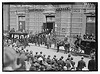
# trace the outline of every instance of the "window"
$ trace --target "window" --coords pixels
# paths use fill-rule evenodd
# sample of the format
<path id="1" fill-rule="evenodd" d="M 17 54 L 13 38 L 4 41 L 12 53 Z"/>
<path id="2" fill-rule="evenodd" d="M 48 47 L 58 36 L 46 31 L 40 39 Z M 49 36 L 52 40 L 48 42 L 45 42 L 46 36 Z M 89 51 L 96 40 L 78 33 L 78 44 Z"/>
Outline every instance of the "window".
<path id="1" fill-rule="evenodd" d="M 86 25 L 86 33 L 90 34 L 94 33 L 92 34 L 95 34 L 95 17 L 93 16 L 87 16 Z"/>

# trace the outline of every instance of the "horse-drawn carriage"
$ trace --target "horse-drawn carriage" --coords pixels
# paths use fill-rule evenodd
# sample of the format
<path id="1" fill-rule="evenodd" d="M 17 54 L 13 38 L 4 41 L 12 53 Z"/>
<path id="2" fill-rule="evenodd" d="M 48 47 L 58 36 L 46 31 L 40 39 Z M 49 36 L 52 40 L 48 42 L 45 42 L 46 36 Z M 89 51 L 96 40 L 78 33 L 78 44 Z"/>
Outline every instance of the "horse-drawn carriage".
<path id="1" fill-rule="evenodd" d="M 71 52 L 82 53 L 83 53 L 87 55 L 90 55 L 95 52 L 91 52 L 95 49 L 97 48 L 95 48 L 96 42 L 95 41 L 89 40 L 82 40 L 76 44 L 74 44 L 71 48 Z M 76 41 L 77 41 L 77 40 L 76 39 Z M 85 52 L 82 52 L 83 51 Z"/>
<path id="2" fill-rule="evenodd" d="M 96 41 L 92 40 L 82 40 L 81 43 L 83 51 L 84 49 L 85 54 L 91 55 L 91 53 L 94 49 L 96 52 Z"/>
<path id="3" fill-rule="evenodd" d="M 5 36 L 7 41 L 10 40 L 13 42 L 11 43 L 17 43 L 18 46 L 23 46 L 24 45 L 25 47 L 28 43 L 27 37 L 28 33 L 20 32 L 8 32 L 6 36 Z"/>
<path id="4" fill-rule="evenodd" d="M 57 53 L 59 51 L 59 47 L 62 46 L 63 46 L 66 51 L 66 46 L 67 48 L 67 50 L 71 52 L 78 53 L 83 53 L 87 55 L 91 55 L 91 54 L 96 52 L 92 52 L 95 48 L 96 42 L 94 41 L 86 40 L 78 39 L 74 41 L 74 44 L 69 43 L 65 44 L 66 41 L 65 40 L 61 41 L 58 41 L 57 44 Z"/>

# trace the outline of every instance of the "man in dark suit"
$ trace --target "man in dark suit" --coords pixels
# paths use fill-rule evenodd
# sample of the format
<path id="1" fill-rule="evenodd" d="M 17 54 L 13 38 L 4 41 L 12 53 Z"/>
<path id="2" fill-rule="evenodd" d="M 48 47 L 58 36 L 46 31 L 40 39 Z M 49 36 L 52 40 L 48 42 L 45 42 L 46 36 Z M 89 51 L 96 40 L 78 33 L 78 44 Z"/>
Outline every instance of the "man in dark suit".
<path id="1" fill-rule="evenodd" d="M 49 64 L 51 64 L 51 60 L 50 57 L 52 56 L 48 55 L 46 62 Z"/>
<path id="2" fill-rule="evenodd" d="M 47 40 L 47 49 L 51 48 L 50 47 L 50 34 L 49 34 L 46 36 Z"/>
<path id="3" fill-rule="evenodd" d="M 41 42 L 41 37 L 42 36 L 38 35 L 38 46 L 40 46 Z"/>
<path id="4" fill-rule="evenodd" d="M 68 54 L 68 58 L 66 59 L 69 59 L 71 62 L 71 57 L 72 59 L 71 54 Z"/>
<path id="5" fill-rule="evenodd" d="M 64 46 L 64 41 L 59 41 L 61 40 L 57 41 L 57 52 L 59 52 L 59 48 L 60 46 Z"/>
<path id="6" fill-rule="evenodd" d="M 83 59 L 85 58 L 82 56 L 80 61 L 78 61 L 77 70 L 82 70 L 85 66 L 86 68 L 86 64 Z"/>
<path id="7" fill-rule="evenodd" d="M 34 40 L 36 46 L 38 42 L 38 37 L 37 33 L 34 37 L 35 42 Z"/>
<path id="8" fill-rule="evenodd" d="M 96 63 L 93 56 L 92 58 L 91 56 L 91 60 L 89 60 L 88 65 L 89 72 L 90 71 L 92 71 L 96 69 Z"/>
<path id="9" fill-rule="evenodd" d="M 38 58 L 38 52 L 35 52 L 37 53 L 33 56 L 36 57 Z"/>
<path id="10" fill-rule="evenodd" d="M 43 55 L 41 51 L 40 54 L 39 53 L 38 58 L 41 57 L 43 58 Z"/>
<path id="11" fill-rule="evenodd" d="M 57 59 L 55 54 L 52 60 L 52 63 L 55 64 L 56 64 L 58 60 Z"/>

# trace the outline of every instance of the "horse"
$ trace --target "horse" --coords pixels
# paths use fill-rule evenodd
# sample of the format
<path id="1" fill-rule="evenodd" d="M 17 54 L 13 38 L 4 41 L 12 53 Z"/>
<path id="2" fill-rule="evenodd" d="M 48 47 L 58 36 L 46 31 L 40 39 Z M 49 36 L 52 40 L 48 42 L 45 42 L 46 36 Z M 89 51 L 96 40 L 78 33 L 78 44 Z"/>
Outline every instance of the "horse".
<path id="1" fill-rule="evenodd" d="M 62 46 L 63 46 L 65 50 L 65 55 L 68 51 L 69 54 L 70 43 L 65 41 L 58 41 L 57 44 L 57 52 L 59 52 L 59 47 Z"/>

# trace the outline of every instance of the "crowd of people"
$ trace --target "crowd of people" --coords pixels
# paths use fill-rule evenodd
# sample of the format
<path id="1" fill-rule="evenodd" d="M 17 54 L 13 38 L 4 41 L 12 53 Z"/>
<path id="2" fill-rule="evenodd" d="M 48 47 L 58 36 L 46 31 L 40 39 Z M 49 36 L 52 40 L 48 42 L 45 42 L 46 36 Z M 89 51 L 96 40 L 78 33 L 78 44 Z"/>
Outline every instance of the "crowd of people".
<path id="1" fill-rule="evenodd" d="M 89 34 L 87 33 L 83 35 L 83 39 L 91 40 L 95 40 L 95 36 L 92 32 L 92 34 Z"/>
<path id="2" fill-rule="evenodd" d="M 58 58 L 57 57 L 55 54 L 52 59 L 50 55 L 46 55 L 42 52 L 35 52 L 35 54 L 33 54 L 33 51 L 29 51 L 28 49 L 24 49 L 24 47 L 18 47 L 13 44 L 11 45 L 13 46 L 7 46 L 5 47 L 10 47 L 10 51 L 12 47 L 13 52 L 14 50 L 15 52 L 15 54 L 13 56 L 16 54 L 20 55 L 15 59 L 12 60 L 10 59 L 9 58 L 11 58 L 11 57 L 10 53 L 6 52 L 9 50 L 3 51 L 8 53 L 4 54 L 5 58 L 8 58 L 9 62 L 8 60 L 8 62 L 4 63 L 4 68 L 2 68 L 6 71 L 80 71 L 84 70 L 85 66 L 86 68 L 86 63 L 85 63 L 83 55 L 81 58 L 78 62 L 77 66 L 75 66 L 76 62 L 72 60 L 74 60 L 74 59 L 71 55 L 70 53 L 67 57 L 60 56 L 62 57 Z M 95 70 L 95 60 L 93 56 L 92 58 L 89 62 L 88 65 L 88 69 L 86 70 Z M 11 66 L 12 64 L 13 66 L 13 67 Z M 66 58 L 65 60 L 63 59 Z"/>
<path id="3" fill-rule="evenodd" d="M 57 47 L 57 52 L 59 52 L 59 48 L 60 46 L 64 46 L 65 52 L 66 53 L 68 53 L 70 48 L 74 49 L 75 51 L 79 52 L 79 47 L 81 49 L 80 53 L 82 50 L 86 50 L 86 47 L 84 45 L 86 44 L 82 45 L 81 43 L 82 39 L 80 35 L 77 35 L 76 37 L 77 41 L 76 39 L 74 42 L 74 45 L 72 46 L 73 43 L 71 43 L 69 42 L 67 37 L 64 37 L 62 40 L 57 38 L 56 36 L 52 31 L 50 32 L 44 31 L 46 32 L 42 32 L 37 34 L 28 34 L 28 37 L 27 35 L 23 37 L 22 35 L 19 40 L 17 37 L 14 39 L 13 39 L 16 43 L 16 40 L 23 44 L 25 47 L 29 44 L 27 43 L 33 43 L 37 46 L 39 46 L 43 45 L 47 46 L 47 49 L 51 48 L 51 45 L 54 44 L 54 47 Z M 93 34 L 89 35 L 88 33 L 84 35 L 83 38 L 86 39 L 92 39 L 93 40 L 95 36 Z M 14 28 L 9 32 L 15 32 Z M 91 47 L 88 49 L 93 49 Z M 11 39 L 11 36 L 10 37 Z M 66 39 L 68 40 L 65 40 Z"/>
<path id="4" fill-rule="evenodd" d="M 50 48 L 52 43 L 55 44 L 56 47 L 56 39 L 53 33 L 44 33 L 46 32 L 42 33 L 31 35 L 29 37 L 29 42 L 31 43 L 33 43 L 37 46 L 39 46 L 43 45 L 47 46 L 47 50 L 48 49 Z"/>
<path id="5" fill-rule="evenodd" d="M 15 71 L 70 71 L 74 70 L 74 71 L 78 70 L 76 71 L 81 71 L 86 67 L 86 63 L 85 63 L 83 55 L 81 58 L 78 62 L 77 66 L 76 67 L 76 62 L 72 60 L 74 60 L 74 59 L 71 55 L 70 53 L 67 57 L 60 56 L 62 57 L 58 58 L 57 57 L 55 54 L 52 59 L 50 55 L 46 55 L 42 53 L 44 52 L 36 52 L 34 55 L 33 52 L 28 50 L 29 49 L 25 49 L 26 46 L 27 48 L 28 43 L 35 43 L 36 47 L 37 45 L 39 46 L 43 44 L 48 47 L 47 48 L 48 50 L 51 46 L 52 40 L 54 44 L 55 42 L 55 47 L 57 44 L 57 52 L 59 52 L 59 46 L 64 46 L 65 50 L 65 55 L 68 51 L 69 54 L 69 50 L 70 44 L 68 41 L 68 38 L 65 38 L 62 45 L 61 43 L 60 45 L 61 41 L 59 41 L 55 40 L 55 36 L 54 38 L 51 32 L 51 34 L 42 33 L 44 34 L 40 34 L 32 35 L 28 37 L 19 39 L 17 37 L 15 40 L 11 40 L 11 43 L 8 42 L 9 38 L 6 42 L 6 40 L 4 40 L 4 57 L 5 58 L 9 60 L 8 62 L 4 62 L 4 68 L 3 68 L 6 72 L 6 70 Z M 96 70 L 96 64 L 94 56 L 91 56 L 91 60 L 89 60 L 88 65 L 88 69 L 86 70 Z M 18 55 L 18 57 L 16 57 L 13 59 L 9 59 L 11 56 L 15 56 L 13 55 L 9 55 L 12 53 L 10 53 L 8 55 L 8 51 L 7 47 L 8 48 L 13 50 L 11 51 L 10 49 L 10 52 L 11 52 L 13 51 L 14 53 Z M 75 41 L 74 45 L 75 43 L 77 50 L 80 45 L 81 38 L 77 38 L 76 43 Z M 24 43 L 24 45 L 20 46 L 20 44 L 21 44 Z M 66 58 L 65 60 L 63 59 Z M 13 67 L 16 66 L 18 67 Z M 7 49 L 6 51 L 5 49 L 6 49 Z"/>

